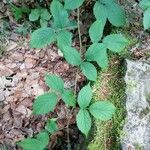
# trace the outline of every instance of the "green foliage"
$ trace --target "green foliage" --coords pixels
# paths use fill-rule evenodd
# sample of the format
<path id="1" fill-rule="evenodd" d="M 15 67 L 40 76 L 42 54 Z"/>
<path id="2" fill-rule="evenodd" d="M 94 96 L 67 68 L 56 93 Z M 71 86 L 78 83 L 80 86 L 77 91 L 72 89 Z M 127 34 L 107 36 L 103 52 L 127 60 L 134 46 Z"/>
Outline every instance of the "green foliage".
<path id="1" fill-rule="evenodd" d="M 28 138 L 18 143 L 18 145 L 22 147 L 23 149 L 28 150 L 32 150 L 30 149 L 35 150 L 44 150 L 44 148 L 48 145 L 49 141 L 49 136 L 47 132 L 43 132 L 39 133 L 36 137 L 37 138 Z"/>
<path id="2" fill-rule="evenodd" d="M 59 77 L 55 75 L 51 75 L 47 74 L 45 77 L 45 81 L 46 83 L 50 88 L 56 92 L 63 93 L 64 89 L 64 81 Z"/>
<path id="3" fill-rule="evenodd" d="M 65 6 L 64 4 L 65 9 L 70 9 L 71 10 L 75 9 L 79 7 L 83 4 L 84 0 L 65 0 Z"/>
<path id="4" fill-rule="evenodd" d="M 80 66 L 81 69 L 83 73 L 88 79 L 92 81 L 96 81 L 97 75 L 97 71 L 94 65 L 88 62 L 83 62 Z"/>
<path id="5" fill-rule="evenodd" d="M 89 30 L 89 34 L 92 42 L 95 43 L 96 42 L 100 42 L 98 41 L 102 38 L 104 27 L 104 25 L 102 21 L 100 20 L 98 20 L 94 22 L 91 26 Z"/>
<path id="6" fill-rule="evenodd" d="M 119 53 L 127 46 L 128 42 L 122 35 L 118 34 L 114 34 L 103 37 L 103 33 L 107 18 L 111 24 L 115 26 L 122 26 L 126 24 L 125 14 L 122 8 L 113 0 L 100 0 L 96 1 L 93 9 L 96 20 L 92 24 L 89 29 L 89 36 L 92 43 L 85 53 L 85 54 L 80 53 L 84 51 L 80 45 L 80 52 L 76 48 L 72 47 L 72 42 L 73 36 L 70 30 L 75 28 L 76 24 L 70 18 L 70 14 L 71 10 L 77 9 L 83 4 L 84 0 L 64 0 L 63 2 L 58 0 L 53 0 L 50 5 L 50 13 L 48 9 L 39 8 L 31 10 L 29 17 L 30 21 L 36 21 L 40 19 L 40 23 L 42 28 L 36 30 L 32 33 L 31 38 L 30 44 L 32 48 L 42 48 L 54 42 L 56 42 L 58 46 L 62 52 L 65 59 L 68 63 L 74 66 L 78 66 L 87 79 L 92 81 L 96 81 L 97 77 L 97 70 L 94 64 L 90 62 L 95 62 L 103 69 L 107 69 L 109 62 L 108 63 L 107 49 Z M 111 119 L 111 118 L 115 111 L 114 105 L 107 101 L 92 103 L 94 104 L 90 104 L 92 97 L 92 91 L 89 83 L 80 90 L 78 94 L 77 100 L 79 108 L 79 112 L 77 113 L 76 120 L 79 130 L 87 136 L 90 130 L 91 126 L 92 119 L 91 115 L 98 119 L 102 120 L 102 121 Z M 51 75 L 47 74 L 45 77 L 45 81 L 51 92 L 42 95 L 37 97 L 33 105 L 33 113 L 40 115 L 48 113 L 53 112 L 57 104 L 60 99 L 69 107 L 76 107 L 76 93 L 70 89 L 65 89 L 64 85 L 64 81 L 59 77 L 55 75 Z M 48 138 L 46 138 L 46 135 L 39 135 L 35 138 L 29 138 L 19 143 L 21 147 L 27 150 L 32 147 L 35 147 L 35 149 L 40 150 L 44 149 L 48 143 Z M 59 130 L 55 119 L 49 119 L 46 125 L 45 128 L 51 135 Z M 47 27 L 47 24 L 50 18 L 50 14 L 52 14 L 52 18 L 50 26 L 51 27 Z M 79 25 L 79 19 L 78 21 L 78 27 Z"/>
<path id="7" fill-rule="evenodd" d="M 55 41 L 56 37 L 56 35 L 53 29 L 52 28 L 48 28 L 44 27 L 45 28 L 41 28 L 33 32 L 31 36 L 30 46 L 33 48 L 42 48 L 47 45 L 50 44 Z"/>
<path id="8" fill-rule="evenodd" d="M 65 90 L 64 91 L 62 95 L 62 99 L 65 103 L 66 104 L 69 106 L 75 107 L 76 103 L 76 99 L 74 94 L 72 90 L 67 90 L 69 89 Z"/>
<path id="9" fill-rule="evenodd" d="M 103 40 L 103 42 L 108 49 L 114 52 L 121 52 L 128 44 L 128 43 L 127 39 L 122 36 L 123 35 L 117 34 L 113 34 L 106 36 Z"/>
<path id="10" fill-rule="evenodd" d="M 107 18 L 111 24 L 115 26 L 121 26 L 125 25 L 126 21 L 125 14 L 124 10 L 113 0 L 100 0 L 96 2 L 94 6 L 94 14 L 97 20 L 103 20 L 101 21 L 106 22 Z"/>
<path id="11" fill-rule="evenodd" d="M 90 106 L 89 110 L 92 115 L 96 118 L 104 121 L 111 119 L 113 113 L 114 115 L 115 111 L 115 108 L 113 104 L 107 101 L 98 101 L 100 102 L 96 102 Z"/>
<path id="12" fill-rule="evenodd" d="M 29 14 L 30 13 L 30 9 L 29 8 L 24 6 L 22 7 L 18 7 L 14 5 L 11 3 L 10 2 L 11 9 L 16 20 L 16 21 L 20 21 L 18 20 L 22 19 L 23 15 L 25 14 Z"/>
<path id="13" fill-rule="evenodd" d="M 80 131 L 86 135 L 87 136 L 91 127 L 91 118 L 89 112 L 85 109 L 80 109 L 76 117 L 77 125 Z"/>
<path id="14" fill-rule="evenodd" d="M 150 0 L 141 0 L 139 6 L 140 4 L 140 7 L 144 10 L 144 14 L 143 21 L 144 29 L 146 30 L 150 28 Z"/>
<path id="15" fill-rule="evenodd" d="M 115 112 L 115 108 L 113 104 L 107 101 L 96 102 L 91 105 L 90 104 L 92 97 L 92 93 L 91 89 L 90 84 L 89 84 L 82 88 L 78 95 L 78 102 L 80 109 L 77 115 L 76 121 L 78 126 L 79 130 L 87 136 L 88 133 L 91 127 L 91 118 L 89 112 L 97 119 L 104 121 L 111 119 L 112 116 Z"/>
<path id="16" fill-rule="evenodd" d="M 69 64 L 76 66 L 80 65 L 82 61 L 81 58 L 80 54 L 75 48 L 68 46 L 64 46 L 63 49 L 63 53 L 65 58 Z"/>
<path id="17" fill-rule="evenodd" d="M 92 98 L 92 91 L 89 83 L 88 85 L 87 85 L 81 89 L 78 95 L 78 103 L 81 109 L 82 108 L 83 109 L 87 107 L 87 105 L 88 107 Z"/>
<path id="18" fill-rule="evenodd" d="M 36 114 L 45 114 L 51 111 L 53 111 L 57 103 L 57 97 L 55 93 L 47 93 L 45 94 L 40 96 L 36 98 L 36 99 L 33 105 L 33 113 Z"/>
<path id="19" fill-rule="evenodd" d="M 51 16 L 50 15 L 49 11 L 46 9 L 40 8 L 36 8 L 38 9 L 32 9 L 30 15 L 29 16 L 29 20 L 34 22 L 35 21 L 39 20 L 40 18 L 40 23 L 41 27 L 47 27 L 48 22 Z"/>
<path id="20" fill-rule="evenodd" d="M 51 134 L 56 133 L 54 132 L 58 131 L 58 127 L 56 121 L 56 119 L 49 119 L 45 127 L 46 130 Z"/>

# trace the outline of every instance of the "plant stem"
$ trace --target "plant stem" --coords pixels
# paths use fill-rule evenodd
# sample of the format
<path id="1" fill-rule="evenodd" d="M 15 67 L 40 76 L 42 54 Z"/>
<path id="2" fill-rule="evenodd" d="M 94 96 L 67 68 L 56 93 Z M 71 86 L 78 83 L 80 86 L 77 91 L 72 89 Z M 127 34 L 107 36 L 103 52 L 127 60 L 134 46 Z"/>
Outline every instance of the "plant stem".
<path id="1" fill-rule="evenodd" d="M 79 47 L 79 51 L 82 58 L 82 41 L 81 37 L 80 22 L 80 10 L 78 7 L 77 12 L 77 24 L 78 28 L 79 42 L 80 46 Z M 67 143 L 68 141 L 67 149 L 70 150 L 71 148 L 70 141 L 69 132 L 69 128 L 71 117 L 72 111 L 73 113 L 74 108 L 73 107 L 68 115 L 69 115 L 69 116 L 67 124 Z M 79 71 L 77 67 L 77 70 L 75 80 L 74 95 L 76 95 L 77 91 L 77 87 L 78 77 Z"/>

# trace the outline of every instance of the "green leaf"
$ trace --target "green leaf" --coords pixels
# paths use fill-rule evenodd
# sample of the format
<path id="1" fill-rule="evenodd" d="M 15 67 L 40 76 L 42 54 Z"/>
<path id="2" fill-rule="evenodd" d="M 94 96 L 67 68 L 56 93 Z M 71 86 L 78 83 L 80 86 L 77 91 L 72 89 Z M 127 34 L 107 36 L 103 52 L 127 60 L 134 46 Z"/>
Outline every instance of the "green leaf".
<path id="1" fill-rule="evenodd" d="M 96 102 L 91 105 L 89 109 L 90 113 L 96 118 L 101 120 L 104 121 L 111 119 L 113 114 L 115 113 L 115 109 L 116 109 L 114 105 L 108 101 L 98 101 L 100 102 Z"/>
<path id="2" fill-rule="evenodd" d="M 104 25 L 102 21 L 98 20 L 94 22 L 91 26 L 89 30 L 89 34 L 92 42 L 94 43 L 99 41 L 102 37 L 103 35 Z"/>
<path id="3" fill-rule="evenodd" d="M 84 0 L 65 0 L 65 9 L 69 9 L 72 10 L 78 8 L 83 4 Z"/>
<path id="4" fill-rule="evenodd" d="M 43 19 L 40 19 L 40 23 L 41 27 L 47 27 L 48 21 Z"/>
<path id="5" fill-rule="evenodd" d="M 55 41 L 56 35 L 53 29 L 49 28 L 41 28 L 39 29 L 34 31 L 31 36 L 30 45 L 32 48 L 42 48 L 49 44 L 50 44 Z"/>
<path id="6" fill-rule="evenodd" d="M 30 149 L 35 150 L 43 150 L 44 148 L 42 142 L 39 141 L 39 140 L 31 138 L 28 138 L 18 143 L 18 146 L 22 147 L 24 150 L 32 150 Z"/>
<path id="7" fill-rule="evenodd" d="M 103 42 L 108 49 L 114 52 L 121 52 L 128 44 L 128 43 L 127 39 L 120 34 L 113 34 L 106 36 L 103 40 Z"/>
<path id="8" fill-rule="evenodd" d="M 144 13 L 143 22 L 144 26 L 144 30 L 146 30 L 150 28 L 150 6 L 149 9 L 147 9 Z"/>
<path id="9" fill-rule="evenodd" d="M 118 26 L 122 26 L 126 24 L 126 19 L 124 10 L 116 3 L 114 2 L 112 3 L 107 3 L 106 7 L 108 8 L 107 11 L 108 16 L 108 20 L 109 20 L 111 24 L 118 27 Z"/>
<path id="10" fill-rule="evenodd" d="M 97 1 L 94 6 L 94 9 L 93 7 L 95 17 L 97 20 L 101 20 L 105 26 L 105 24 L 107 19 L 107 8 L 104 6 L 106 5 L 104 5 L 99 1 Z"/>
<path id="11" fill-rule="evenodd" d="M 16 21 L 17 21 L 22 18 L 23 13 L 21 8 L 17 7 L 13 5 L 11 9 L 12 9 L 14 17 L 15 17 Z"/>
<path id="12" fill-rule="evenodd" d="M 70 106 L 74 107 L 76 104 L 76 99 L 72 90 L 65 90 L 63 94 L 62 95 L 62 100 L 69 106 Z"/>
<path id="13" fill-rule="evenodd" d="M 81 69 L 83 73 L 88 79 L 92 81 L 96 81 L 97 75 L 97 71 L 94 65 L 88 62 L 83 62 L 80 66 Z"/>
<path id="14" fill-rule="evenodd" d="M 44 148 L 45 147 L 48 145 L 49 141 L 49 136 L 47 132 L 43 132 L 39 133 L 36 137 L 42 144 Z"/>
<path id="15" fill-rule="evenodd" d="M 124 10 L 113 0 L 100 0 L 102 1 L 97 1 L 94 6 L 94 14 L 97 20 L 102 20 L 105 24 L 107 17 L 108 19 L 112 25 L 116 26 L 120 26 L 125 25 L 126 21 L 125 14 Z"/>
<path id="16" fill-rule="evenodd" d="M 40 9 L 32 9 L 30 14 L 29 17 L 30 22 L 31 21 L 35 21 L 39 19 L 40 15 Z"/>
<path id="17" fill-rule="evenodd" d="M 45 77 L 45 81 L 48 86 L 53 90 L 57 92 L 62 93 L 64 92 L 64 82 L 61 78 L 56 75 L 51 75 L 47 74 Z"/>
<path id="18" fill-rule="evenodd" d="M 68 17 L 69 17 L 67 12 L 64 8 L 62 4 L 58 1 L 57 0 L 53 0 L 50 7 L 51 12 L 54 20 L 54 25 L 53 23 L 54 27 L 59 28 L 64 28 L 69 24 L 69 20 Z"/>
<path id="19" fill-rule="evenodd" d="M 67 31 L 62 31 L 58 33 L 57 38 L 57 43 L 58 47 L 62 50 L 64 46 L 71 46 L 72 42 L 72 33 Z"/>
<path id="20" fill-rule="evenodd" d="M 91 61 L 96 61 L 98 64 L 102 69 L 106 69 L 108 67 L 108 63 L 107 50 L 106 46 L 102 43 L 95 43 L 91 45 L 88 49 L 85 55 L 86 60 Z"/>
<path id="21" fill-rule="evenodd" d="M 79 52 L 74 48 L 69 46 L 64 46 L 63 49 L 63 53 L 66 60 L 69 64 L 76 66 L 80 65 L 82 60 L 81 61 L 81 56 Z"/>
<path id="22" fill-rule="evenodd" d="M 91 118 L 88 111 L 83 109 L 80 109 L 77 115 L 76 119 L 77 125 L 80 131 L 86 135 L 87 136 L 91 128 Z"/>
<path id="23" fill-rule="evenodd" d="M 54 111 L 55 107 L 57 103 L 57 98 L 56 94 L 52 93 L 47 93 L 45 94 L 40 96 L 36 98 L 36 99 L 33 105 L 33 114 L 38 114 L 36 115 L 41 114 L 45 114 L 51 111 Z"/>
<path id="24" fill-rule="evenodd" d="M 55 119 L 50 119 L 50 121 L 49 119 L 46 125 L 45 128 L 50 134 L 56 133 L 54 132 L 58 131 L 58 127 Z"/>
<path id="25" fill-rule="evenodd" d="M 41 9 L 40 15 L 41 19 L 46 20 L 48 21 L 50 18 L 51 17 L 50 14 L 47 9 Z"/>
<path id="26" fill-rule="evenodd" d="M 87 108 L 85 107 L 89 106 L 90 102 L 92 98 L 92 90 L 90 86 L 90 84 L 89 84 L 85 86 L 80 90 L 80 91 L 78 95 L 78 103 L 81 109 L 82 108 Z"/>
<path id="27" fill-rule="evenodd" d="M 36 139 L 34 138 L 28 138 L 18 143 L 18 145 L 22 147 L 23 149 L 28 150 L 32 150 L 30 149 L 35 150 L 42 150 L 48 145 L 49 141 L 49 136 L 47 132 L 43 132 L 39 133 L 36 137 Z"/>
<path id="28" fill-rule="evenodd" d="M 150 0 L 141 0 L 139 4 L 139 6 L 144 10 L 148 10 L 146 9 L 150 8 Z"/>

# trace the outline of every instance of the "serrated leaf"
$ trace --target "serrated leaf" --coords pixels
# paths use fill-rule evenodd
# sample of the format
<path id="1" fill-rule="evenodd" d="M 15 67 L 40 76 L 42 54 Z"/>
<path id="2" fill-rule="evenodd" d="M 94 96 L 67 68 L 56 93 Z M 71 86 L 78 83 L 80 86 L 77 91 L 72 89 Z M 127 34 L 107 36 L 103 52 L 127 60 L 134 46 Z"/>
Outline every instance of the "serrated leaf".
<path id="1" fill-rule="evenodd" d="M 45 114 L 51 111 L 54 111 L 55 107 L 57 103 L 57 98 L 56 94 L 52 93 L 47 93 L 45 94 L 40 96 L 36 98 L 36 99 L 33 105 L 33 114 L 38 114 L 36 115 L 41 114 Z"/>
<path id="2" fill-rule="evenodd" d="M 78 98 L 78 103 L 81 109 L 82 108 L 87 108 L 85 107 L 89 106 L 90 103 L 92 98 L 92 90 L 90 86 L 90 84 L 89 84 L 85 86 L 79 91 Z"/>
<path id="3" fill-rule="evenodd" d="M 52 1 L 50 8 L 54 21 L 54 27 L 59 28 L 64 28 L 69 24 L 69 20 L 68 17 L 69 17 L 67 12 L 64 8 L 62 4 L 58 1 L 54 0 L 55 1 Z"/>
<path id="4" fill-rule="evenodd" d="M 42 48 L 49 44 L 50 44 L 55 41 L 56 37 L 56 35 L 53 29 L 49 28 L 44 27 L 46 28 L 41 28 L 34 31 L 31 36 L 30 44 L 31 48 Z"/>
<path id="5" fill-rule="evenodd" d="M 49 136 L 47 132 L 43 132 L 39 133 L 36 137 L 42 144 L 44 148 L 45 147 L 48 145 L 49 141 Z"/>
<path id="6" fill-rule="evenodd" d="M 107 8 L 104 6 L 106 5 L 104 5 L 99 1 L 98 0 L 95 4 L 93 9 L 95 17 L 97 20 L 101 20 L 105 26 L 105 24 L 107 19 Z"/>
<path id="7" fill-rule="evenodd" d="M 103 121 L 105 121 L 111 119 L 113 114 L 115 113 L 115 109 L 116 109 L 114 105 L 108 101 L 98 101 L 100 102 L 96 102 L 92 104 L 89 108 L 90 113 L 97 119 L 99 119 Z"/>
<path id="8" fill-rule="evenodd" d="M 62 100 L 69 106 L 70 106 L 74 107 L 76 104 L 76 99 L 72 90 L 65 90 L 63 94 L 62 95 Z"/>
<path id="9" fill-rule="evenodd" d="M 55 119 L 52 119 L 48 120 L 48 121 L 45 127 L 45 128 L 48 132 L 52 134 L 56 132 L 57 130 L 58 132 L 58 127 Z"/>
<path id="10" fill-rule="evenodd" d="M 57 92 L 62 93 L 64 92 L 64 82 L 59 76 L 55 75 L 51 75 L 47 74 L 45 77 L 45 81 L 48 86 L 53 90 Z"/>
<path id="11" fill-rule="evenodd" d="M 91 61 L 96 61 L 98 64 L 102 69 L 106 69 L 108 67 L 108 63 L 107 50 L 106 46 L 102 43 L 95 43 L 91 45 L 88 49 L 85 55 L 86 60 Z"/>
<path id="12" fill-rule="evenodd" d="M 96 81 L 97 75 L 97 71 L 94 65 L 88 62 L 83 62 L 80 66 L 81 69 L 83 73 L 88 79 L 92 81 Z"/>
<path id="13" fill-rule="evenodd" d="M 106 36 L 103 40 L 103 42 L 108 49 L 114 52 L 121 52 L 128 44 L 128 43 L 127 39 L 120 34 L 113 34 Z"/>
<path id="14" fill-rule="evenodd" d="M 87 136 L 91 128 L 91 118 L 88 111 L 84 109 L 80 109 L 77 115 L 76 119 L 77 125 L 80 131 L 86 135 Z"/>
<path id="15" fill-rule="evenodd" d="M 41 19 L 46 20 L 48 21 L 50 18 L 51 17 L 50 14 L 47 9 L 41 9 L 40 14 Z"/>
<path id="16" fill-rule="evenodd" d="M 81 56 L 79 52 L 74 48 L 69 46 L 64 46 L 63 49 L 63 53 L 66 60 L 69 64 L 76 66 L 80 65 L 82 60 L 81 61 Z"/>
<path id="17" fill-rule="evenodd" d="M 43 150 L 45 148 L 43 144 L 41 144 L 43 143 L 38 140 L 33 138 L 28 138 L 18 143 L 18 146 L 22 147 L 24 150 L 32 150 L 30 149 L 35 150 Z"/>
<path id="18" fill-rule="evenodd" d="M 58 47 L 62 50 L 64 46 L 71 46 L 72 42 L 72 33 L 67 31 L 62 31 L 58 33 L 57 38 L 57 43 Z"/>
<path id="19" fill-rule="evenodd" d="M 69 9 L 72 10 L 78 8 L 83 4 L 84 0 L 65 0 L 65 7 L 64 5 L 65 9 Z"/>
<path id="20" fill-rule="evenodd" d="M 31 21 L 35 21 L 39 19 L 40 15 L 40 9 L 32 9 L 30 14 L 29 17 L 30 22 Z"/>
<path id="21" fill-rule="evenodd" d="M 122 7 L 118 5 L 118 4 L 114 2 L 112 3 L 107 3 L 107 6 L 105 6 L 109 9 L 107 9 L 108 19 L 111 24 L 115 26 L 122 26 L 126 24 L 125 11 L 121 8 Z"/>
<path id="22" fill-rule="evenodd" d="M 95 43 L 99 41 L 102 37 L 103 35 L 104 25 L 102 21 L 100 20 L 98 20 L 94 22 L 91 26 L 89 30 L 89 34 L 92 42 Z"/>
<path id="23" fill-rule="evenodd" d="M 41 27 L 47 27 L 48 21 L 43 19 L 40 19 L 40 23 Z"/>
<path id="24" fill-rule="evenodd" d="M 144 10 L 148 10 L 146 9 L 150 8 L 150 0 L 141 0 L 139 4 L 139 6 Z"/>
<path id="25" fill-rule="evenodd" d="M 150 8 L 148 9 L 144 12 L 143 22 L 144 26 L 144 30 L 146 30 L 150 28 Z"/>

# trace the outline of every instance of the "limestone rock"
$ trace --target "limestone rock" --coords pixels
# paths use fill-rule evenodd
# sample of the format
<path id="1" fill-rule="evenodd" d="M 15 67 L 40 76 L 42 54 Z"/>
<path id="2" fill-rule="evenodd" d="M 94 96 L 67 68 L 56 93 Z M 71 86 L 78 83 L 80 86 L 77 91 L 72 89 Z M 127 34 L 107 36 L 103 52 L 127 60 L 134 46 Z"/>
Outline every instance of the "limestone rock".
<path id="1" fill-rule="evenodd" d="M 127 95 L 126 102 L 126 108 L 127 114 L 123 131 L 124 135 L 122 137 L 122 150 L 139 150 L 137 149 L 144 150 L 150 150 L 150 62 L 142 61 L 143 62 L 137 61 L 133 61 L 127 60 L 127 70 L 125 78 L 126 86 L 126 97 Z"/>

